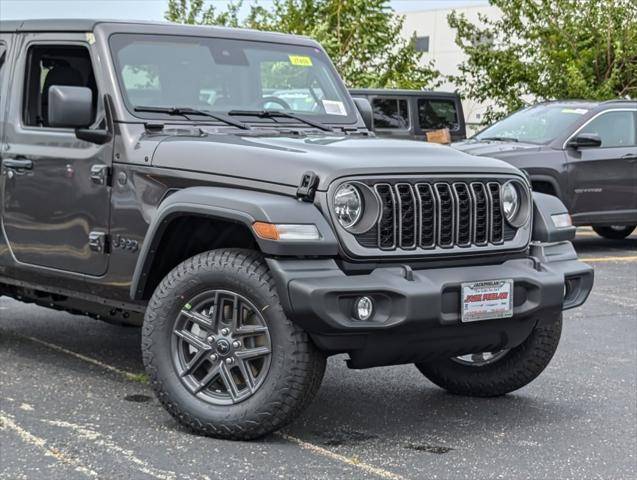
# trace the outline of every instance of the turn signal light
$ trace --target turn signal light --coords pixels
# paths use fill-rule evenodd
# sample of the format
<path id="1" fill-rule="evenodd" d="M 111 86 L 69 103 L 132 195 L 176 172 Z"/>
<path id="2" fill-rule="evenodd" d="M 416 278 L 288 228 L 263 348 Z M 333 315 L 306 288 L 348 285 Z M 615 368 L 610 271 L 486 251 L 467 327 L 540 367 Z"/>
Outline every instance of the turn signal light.
<path id="1" fill-rule="evenodd" d="M 272 224 L 264 222 L 254 222 L 253 228 L 258 237 L 266 240 L 297 241 L 313 241 L 320 240 L 320 235 L 316 226 L 312 224 Z"/>

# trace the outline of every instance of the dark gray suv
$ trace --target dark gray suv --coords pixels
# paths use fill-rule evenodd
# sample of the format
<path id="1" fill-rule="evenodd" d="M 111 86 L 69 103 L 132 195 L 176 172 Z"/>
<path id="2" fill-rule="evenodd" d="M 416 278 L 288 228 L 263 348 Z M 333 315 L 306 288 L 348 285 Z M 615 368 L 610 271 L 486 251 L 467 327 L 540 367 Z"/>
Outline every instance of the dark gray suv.
<path id="1" fill-rule="evenodd" d="M 604 102 L 576 101 L 547 102 L 524 109 L 487 128 L 468 140 L 453 145 L 456 149 L 472 154 L 502 159 L 526 171 L 530 176 L 533 190 L 556 196 L 561 199 L 568 209 L 576 226 L 592 226 L 597 233 L 606 238 L 621 239 L 631 234 L 637 224 L 637 101 L 617 100 Z"/>
<path id="2" fill-rule="evenodd" d="M 548 365 L 560 340 L 563 310 L 583 305 L 593 285 L 593 269 L 579 261 L 571 244 L 574 232 L 563 204 L 555 197 L 533 193 L 523 172 L 502 161 L 481 159 L 439 145 L 375 138 L 368 130 L 371 108 L 364 100 L 353 101 L 321 46 L 309 38 L 231 29 L 91 20 L 1 22 L 0 26 L 0 210 L 0 295 L 118 323 L 142 325 L 142 358 L 159 400 L 178 421 L 196 431 L 221 438 L 248 439 L 268 434 L 291 421 L 310 403 L 321 382 L 328 354 L 347 353 L 351 369 L 412 363 L 429 379 L 453 393 L 477 396 L 503 395 L 530 383 Z"/>

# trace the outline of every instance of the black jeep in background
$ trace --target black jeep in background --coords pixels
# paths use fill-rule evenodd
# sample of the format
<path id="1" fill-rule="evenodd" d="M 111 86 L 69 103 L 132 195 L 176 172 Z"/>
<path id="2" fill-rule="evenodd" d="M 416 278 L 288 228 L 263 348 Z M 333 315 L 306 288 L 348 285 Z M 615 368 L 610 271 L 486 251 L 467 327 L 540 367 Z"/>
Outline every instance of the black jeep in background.
<path id="1" fill-rule="evenodd" d="M 567 206 L 575 226 L 591 226 L 601 236 L 612 239 L 621 239 L 630 235 L 637 225 L 637 101 L 615 100 L 603 102 L 581 101 L 560 101 L 543 103 L 519 111 L 485 129 L 466 141 L 453 144 L 454 148 L 467 153 L 504 160 L 527 172 L 530 176 L 534 191 L 557 196 Z"/>
<path id="2" fill-rule="evenodd" d="M 458 94 L 451 92 L 440 92 L 413 90 L 370 89 L 350 89 L 350 94 L 355 98 L 365 98 L 371 103 L 373 111 L 373 129 L 376 135 L 394 138 L 405 138 L 419 140 L 427 140 L 427 133 L 448 128 L 451 141 L 456 142 L 466 138 L 466 127 L 461 100 Z"/>

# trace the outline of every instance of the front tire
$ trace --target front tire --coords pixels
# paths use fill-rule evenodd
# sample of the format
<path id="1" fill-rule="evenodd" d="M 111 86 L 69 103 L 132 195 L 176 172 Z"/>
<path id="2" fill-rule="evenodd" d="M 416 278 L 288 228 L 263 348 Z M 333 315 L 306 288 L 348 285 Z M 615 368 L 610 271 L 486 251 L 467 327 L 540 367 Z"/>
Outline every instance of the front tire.
<path id="1" fill-rule="evenodd" d="M 624 239 L 630 235 L 634 231 L 637 226 L 635 225 L 631 225 L 627 226 L 619 226 L 593 227 L 593 230 L 599 235 L 607 239 L 620 240 Z"/>
<path id="2" fill-rule="evenodd" d="M 165 277 L 154 293 L 147 308 L 142 334 L 143 360 L 153 388 L 159 400 L 176 420 L 198 433 L 223 439 L 246 440 L 264 436 L 291 422 L 310 402 L 319 388 L 325 368 L 325 356 L 316 349 L 306 333 L 287 318 L 280 304 L 273 279 L 261 255 L 249 250 L 215 250 L 192 257 L 179 265 Z"/>
<path id="3" fill-rule="evenodd" d="M 530 383 L 546 368 L 556 351 L 561 334 L 562 321 L 561 316 L 549 325 L 535 328 L 529 336 L 521 345 L 507 351 L 497 352 L 491 355 L 480 355 L 484 361 L 472 364 L 467 361 L 462 361 L 458 358 L 443 359 L 431 362 L 416 363 L 416 367 L 431 381 L 442 388 L 454 394 L 479 397 L 491 397 L 503 395 L 516 390 Z"/>

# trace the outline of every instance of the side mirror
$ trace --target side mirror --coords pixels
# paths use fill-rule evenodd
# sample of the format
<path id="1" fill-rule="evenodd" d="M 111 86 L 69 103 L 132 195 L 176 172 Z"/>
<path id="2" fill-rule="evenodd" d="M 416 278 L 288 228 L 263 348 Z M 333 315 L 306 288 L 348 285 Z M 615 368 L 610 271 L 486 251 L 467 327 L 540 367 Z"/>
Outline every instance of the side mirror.
<path id="1" fill-rule="evenodd" d="M 599 135 L 595 134 L 579 134 L 574 137 L 568 142 L 567 147 L 577 149 L 591 147 L 599 147 L 602 145 L 602 141 Z"/>
<path id="2" fill-rule="evenodd" d="M 92 100 L 92 91 L 86 87 L 52 85 L 49 89 L 48 116 L 48 123 L 50 127 L 67 128 L 86 128 L 91 124 L 93 111 Z"/>
<path id="3" fill-rule="evenodd" d="M 373 111 L 370 103 L 367 99 L 363 98 L 352 98 L 359 112 L 366 127 L 369 131 L 373 131 Z"/>

